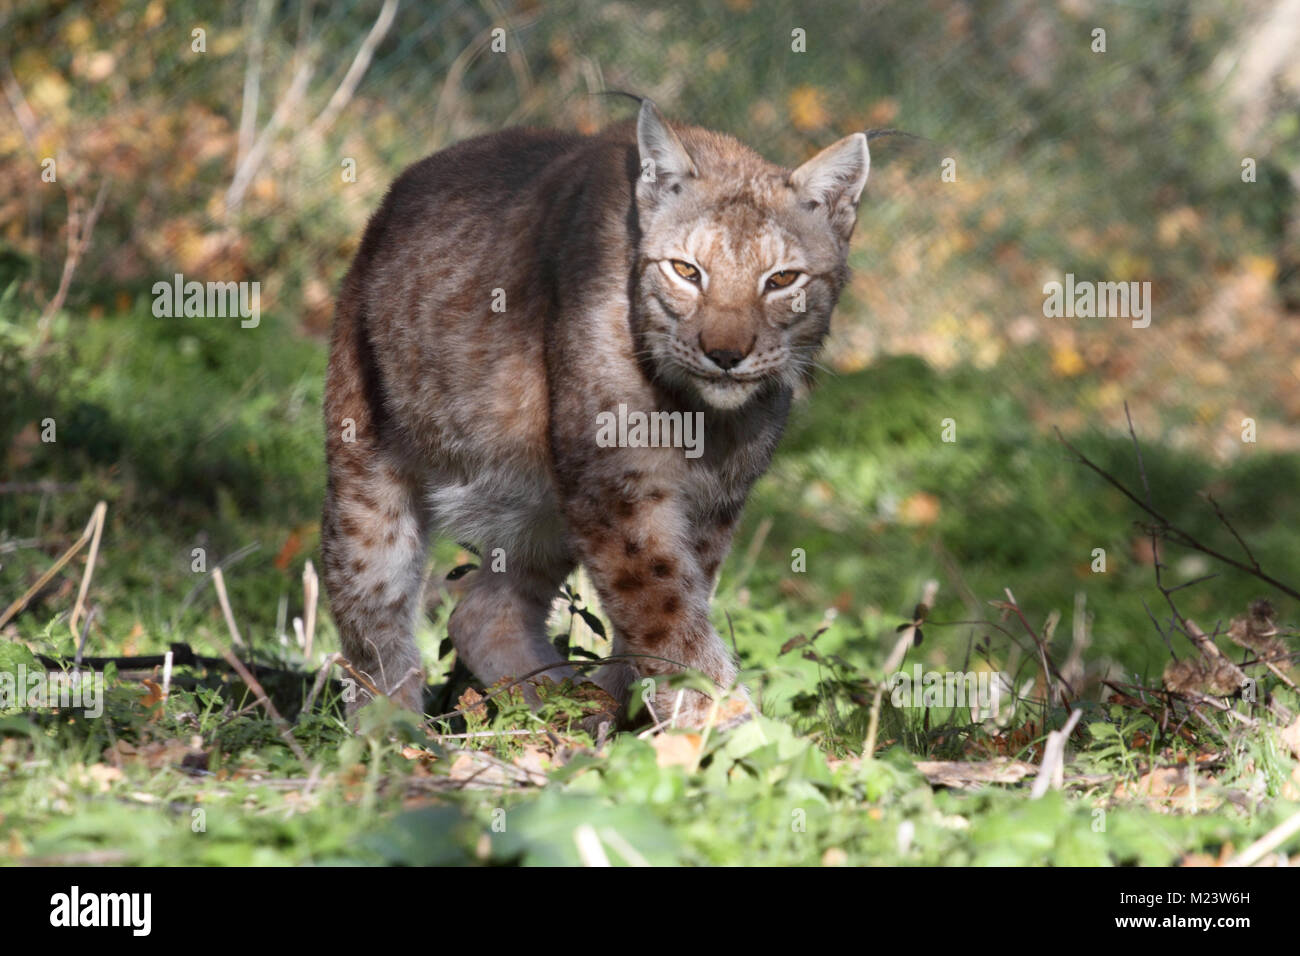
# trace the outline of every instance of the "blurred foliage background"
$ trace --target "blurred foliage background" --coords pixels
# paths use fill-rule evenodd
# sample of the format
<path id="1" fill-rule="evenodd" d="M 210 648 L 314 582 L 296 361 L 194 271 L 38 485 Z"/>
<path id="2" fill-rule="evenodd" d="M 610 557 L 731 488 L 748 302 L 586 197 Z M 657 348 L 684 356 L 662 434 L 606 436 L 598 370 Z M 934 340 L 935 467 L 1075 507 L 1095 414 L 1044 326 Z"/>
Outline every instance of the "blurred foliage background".
<path id="1" fill-rule="evenodd" d="M 852 130 L 894 127 L 912 136 L 877 138 L 852 258 L 856 274 L 838 313 L 821 388 L 800 408 L 771 475 L 760 484 L 719 591 L 749 663 L 770 663 L 786 638 L 837 610 L 829 647 L 875 660 L 929 576 L 942 581 L 940 620 L 982 618 L 1008 585 L 1033 615 L 1087 608 L 1092 679 L 1114 668 L 1157 673 L 1166 654 L 1142 604 L 1157 605 L 1148 546 L 1128 502 L 1068 459 L 1050 431 L 1055 425 L 1131 484 L 1138 480 L 1123 416 L 1129 402 L 1160 508 L 1227 551 L 1236 546 L 1198 492 L 1211 491 L 1272 573 L 1294 583 L 1300 570 L 1294 527 L 1300 516 L 1300 20 L 1294 0 L 1191 3 L 1005 0 L 790 4 L 752 0 L 671 3 L 483 2 L 38 2 L 0 2 L 4 98 L 0 113 L 0 604 L 22 592 L 80 531 L 96 499 L 111 503 L 95 590 L 94 645 L 135 651 L 224 629 L 209 589 L 194 598 L 193 547 L 219 558 L 259 545 L 227 573 L 241 626 L 256 644 L 283 643 L 285 613 L 299 614 L 301 564 L 316 550 L 323 472 L 319 405 L 332 298 L 369 214 L 402 166 L 459 139 L 518 123 L 592 130 L 631 114 L 625 99 L 592 95 L 612 88 L 652 95 L 669 116 L 727 131 L 788 166 Z M 1098 281 L 1151 281 L 1155 303 L 1149 329 L 1124 320 L 1044 318 L 1043 284 L 1068 274 Z M 159 319 L 150 314 L 152 284 L 173 277 L 261 283 L 262 324 L 243 330 L 236 319 Z M 1208 629 L 1265 590 L 1229 572 L 1188 592 L 1184 608 Z M 9 627 L 11 634 L 66 652 L 69 637 L 46 624 L 69 604 L 70 576 Z M 924 657 L 961 662 L 979 628 L 929 628 Z M 1174 581 L 1214 571 L 1197 555 L 1169 554 Z M 93 229 L 65 284 L 70 244 L 95 212 Z M 441 545 L 434 566 L 443 572 L 464 557 Z M 1090 570 L 1093 548 L 1107 549 L 1107 573 Z M 57 443 L 40 441 L 45 418 L 57 421 Z M 940 442 L 941 421 L 956 422 L 957 442 Z M 792 549 L 807 551 L 807 572 L 791 570 Z M 1257 442 L 1242 441 L 1246 418 L 1257 422 Z M 437 627 L 422 636 L 436 661 Z"/>

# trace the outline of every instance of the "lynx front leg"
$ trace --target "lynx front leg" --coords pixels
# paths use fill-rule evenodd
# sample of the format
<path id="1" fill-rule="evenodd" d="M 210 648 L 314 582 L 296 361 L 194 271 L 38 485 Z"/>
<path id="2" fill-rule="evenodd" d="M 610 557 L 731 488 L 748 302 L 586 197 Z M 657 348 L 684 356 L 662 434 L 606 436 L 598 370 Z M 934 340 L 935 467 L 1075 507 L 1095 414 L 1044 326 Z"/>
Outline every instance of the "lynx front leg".
<path id="1" fill-rule="evenodd" d="M 586 494 L 568 509 L 581 560 L 590 572 L 616 631 L 614 652 L 636 656 L 629 664 L 607 665 L 595 677 L 616 698 L 639 692 L 638 680 L 692 669 L 710 679 L 720 693 L 734 687 L 737 665 L 709 621 L 709 602 L 713 575 L 726 549 L 726 538 L 700 528 L 691 526 L 680 505 L 660 489 L 628 490 L 625 486 L 615 494 Z M 677 707 L 679 723 L 698 726 L 707 721 L 715 699 L 697 691 L 686 691 L 678 707 L 678 691 L 661 683 L 653 700 L 656 717 L 665 721 Z M 725 710 L 720 717 L 724 722 L 736 716 Z"/>

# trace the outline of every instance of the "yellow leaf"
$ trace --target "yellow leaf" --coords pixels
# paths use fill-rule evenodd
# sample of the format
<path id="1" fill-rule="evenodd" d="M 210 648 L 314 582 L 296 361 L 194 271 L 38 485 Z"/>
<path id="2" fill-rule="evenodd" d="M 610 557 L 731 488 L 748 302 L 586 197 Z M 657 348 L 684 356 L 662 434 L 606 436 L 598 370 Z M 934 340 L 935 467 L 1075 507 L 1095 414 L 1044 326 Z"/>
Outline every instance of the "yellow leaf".
<path id="1" fill-rule="evenodd" d="M 650 740 L 656 752 L 656 762 L 659 767 L 682 766 L 692 767 L 696 764 L 703 746 L 703 736 L 697 733 L 660 733 Z"/>
<path id="2" fill-rule="evenodd" d="M 939 518 L 941 507 L 939 499 L 932 494 L 924 492 L 917 492 L 905 499 L 899 507 L 899 517 L 903 524 L 921 526 L 931 525 Z"/>
<path id="3" fill-rule="evenodd" d="M 810 131 L 819 129 L 828 125 L 830 118 L 824 104 L 824 94 L 817 88 L 806 85 L 797 88 L 790 93 L 787 106 L 792 125 L 800 131 Z"/>
<path id="4" fill-rule="evenodd" d="M 1052 359 L 1052 369 L 1055 374 L 1065 377 L 1072 377 L 1081 373 L 1086 367 L 1082 357 L 1074 347 L 1065 344 L 1054 349 Z"/>
<path id="5" fill-rule="evenodd" d="M 1254 277 L 1268 281 L 1272 281 L 1277 273 L 1277 264 L 1274 258 L 1262 255 L 1248 255 L 1243 258 L 1242 263 L 1248 273 Z"/>

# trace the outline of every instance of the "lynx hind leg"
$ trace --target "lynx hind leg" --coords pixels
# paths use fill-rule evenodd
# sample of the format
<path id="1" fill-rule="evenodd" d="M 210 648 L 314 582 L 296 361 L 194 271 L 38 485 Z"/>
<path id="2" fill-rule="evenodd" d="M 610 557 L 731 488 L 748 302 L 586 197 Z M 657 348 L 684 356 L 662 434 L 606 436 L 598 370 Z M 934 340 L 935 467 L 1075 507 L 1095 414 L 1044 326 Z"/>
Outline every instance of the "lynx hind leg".
<path id="1" fill-rule="evenodd" d="M 397 466 L 382 446 L 367 388 L 368 363 L 364 361 L 364 341 L 356 334 L 346 289 L 338 311 L 327 384 L 325 415 L 328 478 L 321 532 L 325 586 L 344 652 L 353 666 L 379 690 L 407 708 L 422 712 L 424 678 L 413 633 L 425 565 L 428 518 L 414 482 Z M 350 715 L 371 699 L 370 691 L 361 685 L 347 707 Z"/>
<path id="2" fill-rule="evenodd" d="M 546 621 L 552 600 L 570 567 L 559 561 L 548 567 L 493 571 L 490 560 L 485 560 L 483 567 L 471 573 L 465 593 L 455 607 L 448 624 L 449 635 L 459 657 L 481 682 L 489 686 L 505 678 L 521 679 L 528 675 L 530 684 L 546 678 L 558 683 L 575 675 L 574 669 L 563 665 L 564 659 L 555 648 L 546 633 Z M 535 703 L 537 697 L 526 689 L 529 700 Z"/>
<path id="3" fill-rule="evenodd" d="M 424 676 L 413 634 L 426 558 L 426 538 L 416 495 L 396 472 L 376 459 L 368 463 L 354 457 L 331 458 L 329 489 L 322 529 L 325 583 L 344 652 L 355 670 L 362 674 L 380 691 L 405 707 L 421 713 Z M 371 693 L 362 684 L 349 706 L 350 714 L 370 700 Z"/>

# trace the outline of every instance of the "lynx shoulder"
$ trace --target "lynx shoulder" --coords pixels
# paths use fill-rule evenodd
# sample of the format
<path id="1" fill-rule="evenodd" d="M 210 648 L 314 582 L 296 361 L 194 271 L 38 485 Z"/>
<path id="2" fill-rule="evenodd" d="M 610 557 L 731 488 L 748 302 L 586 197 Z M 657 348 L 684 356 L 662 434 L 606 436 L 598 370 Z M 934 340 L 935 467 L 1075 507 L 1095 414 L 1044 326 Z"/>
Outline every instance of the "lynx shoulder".
<path id="1" fill-rule="evenodd" d="M 558 586 L 579 562 L 588 570 L 613 628 L 613 660 L 586 675 L 621 701 L 633 682 L 691 668 L 744 700 L 735 662 L 709 621 L 709 597 L 748 492 L 770 462 L 796 386 L 808 380 L 847 275 L 846 254 L 870 163 L 865 135 L 850 134 L 792 171 L 773 165 L 729 135 L 669 122 L 646 100 L 636 120 L 593 136 L 515 129 L 461 143 L 413 165 L 395 182 L 368 227 L 337 301 L 325 400 L 328 481 L 322 528 L 326 584 L 345 652 L 378 690 L 418 709 L 424 680 L 412 634 L 429 541 L 435 534 L 472 544 L 484 558 L 449 620 L 450 636 L 459 656 L 483 683 L 532 675 L 558 680 L 576 675 L 547 639 L 544 622 Z M 678 717 L 702 723 L 714 702 L 708 694 L 691 691 Z M 661 686 L 654 711 L 666 716 L 677 695 Z"/>

